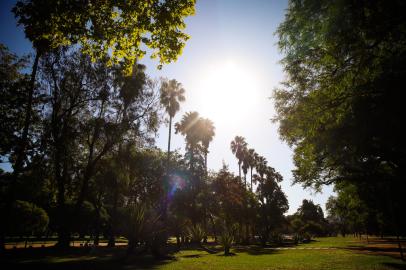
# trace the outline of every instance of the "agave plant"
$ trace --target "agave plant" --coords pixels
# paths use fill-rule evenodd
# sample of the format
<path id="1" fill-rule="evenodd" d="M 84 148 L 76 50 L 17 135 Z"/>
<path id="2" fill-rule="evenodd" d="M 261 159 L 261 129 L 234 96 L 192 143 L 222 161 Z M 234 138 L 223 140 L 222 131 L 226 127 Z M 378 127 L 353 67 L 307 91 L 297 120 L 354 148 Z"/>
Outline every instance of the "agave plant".
<path id="1" fill-rule="evenodd" d="M 200 244 L 205 235 L 205 233 L 201 225 L 197 224 L 198 225 L 193 225 L 189 227 L 188 232 L 189 230 L 189 237 L 191 238 L 191 242 Z"/>
<path id="2" fill-rule="evenodd" d="M 224 249 L 224 255 L 226 256 L 230 255 L 230 248 L 231 248 L 234 241 L 234 237 L 232 232 L 228 230 L 224 230 L 221 234 L 218 240 L 218 242 Z"/>
<path id="3" fill-rule="evenodd" d="M 125 210 L 126 221 L 123 224 L 123 233 L 128 240 L 128 245 L 129 251 L 132 251 L 140 240 L 143 234 L 145 227 L 145 219 L 146 207 L 143 205 L 133 204 L 135 205 L 129 205 Z"/>
<path id="4" fill-rule="evenodd" d="M 153 243 L 156 239 L 162 232 L 162 225 L 159 221 L 160 216 L 150 209 L 149 210 L 145 204 L 139 204 L 135 203 L 127 206 L 124 212 L 125 217 L 122 224 L 122 228 L 123 234 L 128 240 L 128 248 L 127 252 L 131 253 L 141 244 L 145 244 L 148 242 Z"/>

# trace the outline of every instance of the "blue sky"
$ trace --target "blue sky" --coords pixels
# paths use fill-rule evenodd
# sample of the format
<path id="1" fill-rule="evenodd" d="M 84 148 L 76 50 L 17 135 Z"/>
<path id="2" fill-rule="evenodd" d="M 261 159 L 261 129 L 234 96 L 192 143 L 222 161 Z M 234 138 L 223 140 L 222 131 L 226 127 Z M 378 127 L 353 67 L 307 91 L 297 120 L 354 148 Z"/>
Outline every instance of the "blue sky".
<path id="1" fill-rule="evenodd" d="M 292 150 L 280 140 L 277 131 L 277 125 L 270 120 L 275 114 L 271 97 L 272 91 L 284 78 L 282 67 L 279 62 L 282 57 L 276 46 L 277 36 L 273 34 L 284 17 L 287 1 L 275 0 L 254 0 L 250 1 L 228 0 L 199 0 L 196 6 L 196 15 L 187 19 L 187 32 L 191 37 L 177 62 L 164 66 L 162 70 L 156 70 L 157 62 L 144 58 L 141 62 L 147 66 L 147 73 L 153 78 L 166 77 L 180 81 L 186 90 L 186 101 L 175 118 L 175 123 L 186 111 L 198 111 L 201 115 L 212 119 L 216 127 L 216 135 L 209 149 L 208 165 L 210 169 L 219 169 L 224 161 L 234 172 L 238 173 L 237 161 L 232 154 L 229 146 L 232 139 L 237 135 L 245 137 L 249 145 L 266 158 L 270 164 L 283 175 L 282 188 L 288 197 L 290 206 L 289 213 L 294 213 L 304 198 L 311 199 L 323 207 L 328 197 L 333 194 L 332 187 L 325 187 L 322 194 L 316 194 L 297 185 L 292 186 Z M 10 11 L 15 2 L 11 0 L 3 0 L 0 4 L 0 42 L 6 44 L 10 50 L 20 55 L 29 53 L 31 49 L 30 41 L 26 40 L 21 27 L 17 28 L 15 19 Z M 158 132 L 157 145 L 164 150 L 167 146 L 168 127 L 163 125 Z M 184 139 L 179 135 L 173 135 L 172 149 L 184 150 Z"/>

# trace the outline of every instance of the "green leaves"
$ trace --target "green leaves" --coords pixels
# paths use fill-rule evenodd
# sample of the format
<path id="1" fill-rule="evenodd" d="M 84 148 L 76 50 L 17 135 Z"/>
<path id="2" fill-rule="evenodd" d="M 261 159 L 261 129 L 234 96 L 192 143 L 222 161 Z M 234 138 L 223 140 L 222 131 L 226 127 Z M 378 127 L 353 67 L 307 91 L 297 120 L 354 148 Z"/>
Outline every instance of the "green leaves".
<path id="1" fill-rule="evenodd" d="M 397 220 L 399 229 L 404 227 L 403 214 L 405 206 L 401 190 L 406 190 L 405 184 L 406 148 L 404 141 L 406 134 L 403 130 L 404 85 L 406 56 L 406 22 L 403 14 L 406 6 L 403 1 L 335 1 L 307 1 L 291 0 L 285 20 L 278 29 L 279 47 L 284 54 L 283 64 L 287 75 L 286 81 L 274 93 L 277 116 L 274 120 L 280 123 L 279 133 L 294 149 L 294 183 L 300 183 L 305 187 L 312 187 L 319 191 L 323 184 L 332 184 L 356 187 L 356 194 L 369 208 L 363 212 L 373 209 L 392 221 Z M 383 202 L 389 199 L 397 203 L 389 206 Z M 349 199 L 346 204 L 353 203 Z"/>
<path id="2" fill-rule="evenodd" d="M 111 65 L 122 61 L 126 70 L 130 72 L 136 59 L 142 58 L 146 53 L 145 48 L 149 48 L 152 52 L 151 58 L 159 58 L 159 67 L 176 60 L 189 36 L 183 32 L 185 28 L 184 18 L 194 14 L 195 0 L 169 1 L 148 0 L 136 1 L 56 1 L 32 0 L 30 1 L 18 1 L 13 9 L 19 24 L 23 25 L 26 36 L 30 40 L 37 51 L 44 52 L 63 46 L 74 44 L 78 44 L 84 53 L 90 56 L 93 61 L 102 59 L 107 54 L 111 55 L 107 62 Z"/>
<path id="3" fill-rule="evenodd" d="M 280 134 L 295 150 L 295 181 L 300 182 L 305 186 L 313 186 L 318 188 L 320 184 L 333 182 L 349 171 L 354 171 L 354 164 L 349 161 L 380 158 L 387 151 L 406 151 L 397 137 L 389 134 L 390 128 L 385 119 L 390 119 L 396 127 L 402 122 L 399 118 L 400 108 L 398 100 L 402 97 L 400 76 L 404 76 L 404 69 L 397 65 L 395 59 L 405 59 L 406 24 L 398 11 L 405 6 L 400 1 L 389 5 L 382 1 L 364 3 L 347 1 L 291 1 L 285 20 L 279 27 L 277 32 L 280 39 L 278 44 L 280 49 L 285 55 L 282 62 L 288 77 L 281 87 L 274 92 L 274 96 L 277 114 L 275 120 L 280 122 Z M 385 139 L 379 145 L 371 141 L 372 137 Z"/>

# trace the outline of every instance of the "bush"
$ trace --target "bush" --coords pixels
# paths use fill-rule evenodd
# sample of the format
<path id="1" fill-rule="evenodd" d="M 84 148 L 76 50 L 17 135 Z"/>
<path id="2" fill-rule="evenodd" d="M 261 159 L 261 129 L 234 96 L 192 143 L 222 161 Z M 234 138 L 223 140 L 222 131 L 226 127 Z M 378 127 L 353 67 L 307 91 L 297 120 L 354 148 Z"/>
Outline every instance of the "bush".
<path id="1" fill-rule="evenodd" d="M 13 203 L 10 217 L 10 224 L 13 224 L 9 232 L 11 235 L 22 236 L 26 236 L 36 234 L 40 235 L 47 229 L 49 221 L 49 217 L 45 210 L 30 202 L 17 200 Z"/>
<path id="2" fill-rule="evenodd" d="M 304 234 L 303 232 L 303 242 L 305 243 L 310 242 L 312 237 L 310 233 L 309 232 L 305 232 Z"/>

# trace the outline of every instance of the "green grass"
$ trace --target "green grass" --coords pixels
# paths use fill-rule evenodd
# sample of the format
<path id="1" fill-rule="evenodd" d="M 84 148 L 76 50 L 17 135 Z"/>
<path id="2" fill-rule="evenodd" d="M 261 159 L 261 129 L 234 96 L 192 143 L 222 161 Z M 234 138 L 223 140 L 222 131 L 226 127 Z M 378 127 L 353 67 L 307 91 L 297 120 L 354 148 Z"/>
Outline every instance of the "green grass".
<path id="1" fill-rule="evenodd" d="M 384 256 L 374 256 L 362 254 L 358 254 L 343 250 L 289 250 L 271 251 L 258 254 L 254 252 L 236 252 L 236 255 L 227 257 L 216 255 L 210 255 L 203 252 L 189 251 L 182 251 L 176 256 L 177 260 L 173 262 L 163 265 L 156 269 L 253 269 L 293 269 L 297 270 L 302 269 L 394 269 L 406 269 L 406 265 L 401 263 L 399 260 Z"/>
<path id="2" fill-rule="evenodd" d="M 302 247 L 315 247 L 326 248 L 324 247 L 341 248 L 351 246 L 363 246 L 366 244 L 364 241 L 360 241 L 358 238 L 350 237 L 325 237 L 321 238 L 316 238 L 311 241 L 312 242 L 300 244 L 297 246 Z"/>
<path id="3" fill-rule="evenodd" d="M 26 267 L 28 269 L 38 268 L 45 269 L 116 269 L 120 270 L 145 269 L 190 269 L 194 270 L 205 269 L 229 269 L 233 270 L 244 269 L 261 269 L 265 270 L 278 269 L 292 270 L 311 269 L 342 269 L 346 270 L 373 269 L 393 270 L 398 269 L 406 269 L 406 264 L 395 258 L 387 256 L 380 256 L 358 252 L 345 248 L 351 246 L 361 246 L 366 245 L 354 238 L 321 238 L 307 244 L 302 244 L 298 247 L 333 247 L 337 249 L 321 250 L 314 249 L 304 250 L 299 249 L 279 250 L 268 248 L 261 248 L 257 246 L 237 246 L 231 250 L 235 255 L 224 257 L 221 252 L 212 255 L 200 250 L 183 250 L 175 254 L 174 260 L 156 260 L 150 256 L 124 258 L 125 249 L 111 249 L 101 248 L 86 253 L 81 249 L 72 249 L 69 254 L 59 254 L 52 251 L 31 250 L 31 253 L 22 253 L 18 256 L 11 256 L 7 262 L 11 269 Z"/>

